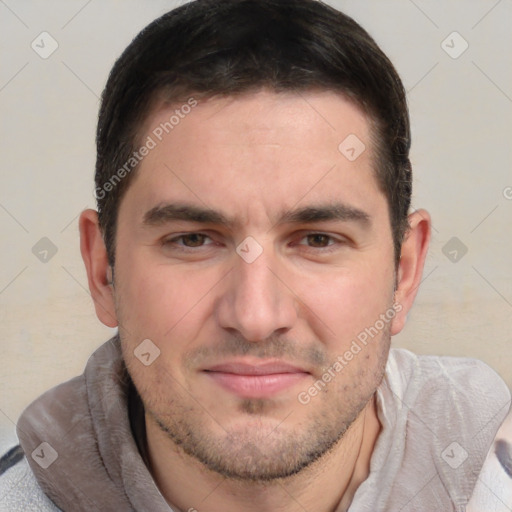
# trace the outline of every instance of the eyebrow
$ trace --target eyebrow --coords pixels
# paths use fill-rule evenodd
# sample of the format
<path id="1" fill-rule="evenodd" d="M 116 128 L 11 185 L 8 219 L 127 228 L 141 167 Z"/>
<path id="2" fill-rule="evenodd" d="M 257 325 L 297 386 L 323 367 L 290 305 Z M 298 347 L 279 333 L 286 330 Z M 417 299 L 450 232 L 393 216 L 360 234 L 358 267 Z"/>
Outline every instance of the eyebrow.
<path id="1" fill-rule="evenodd" d="M 157 206 L 149 210 L 144 214 L 143 221 L 144 226 L 160 226 L 173 221 L 186 221 L 207 224 L 213 224 L 231 227 L 237 223 L 235 219 L 228 217 L 216 210 L 183 203 L 170 203 Z M 331 221 L 356 222 L 367 228 L 371 223 L 371 218 L 369 214 L 358 208 L 342 203 L 331 203 L 324 205 L 314 205 L 283 212 L 279 217 L 276 224 L 289 223 L 295 224 Z"/>
<path id="2" fill-rule="evenodd" d="M 310 206 L 286 212 L 280 218 L 280 223 L 311 223 L 323 221 L 331 221 L 335 220 L 347 222 L 348 221 L 354 221 L 363 225 L 368 226 L 371 222 L 370 215 L 362 210 L 342 203 L 331 204 L 318 206 Z"/>
<path id="3" fill-rule="evenodd" d="M 144 213 L 143 224 L 149 226 L 157 226 L 162 225 L 168 222 L 179 220 L 201 223 L 209 223 L 229 226 L 234 223 L 229 219 L 218 211 L 186 204 L 171 203 L 157 206 Z"/>

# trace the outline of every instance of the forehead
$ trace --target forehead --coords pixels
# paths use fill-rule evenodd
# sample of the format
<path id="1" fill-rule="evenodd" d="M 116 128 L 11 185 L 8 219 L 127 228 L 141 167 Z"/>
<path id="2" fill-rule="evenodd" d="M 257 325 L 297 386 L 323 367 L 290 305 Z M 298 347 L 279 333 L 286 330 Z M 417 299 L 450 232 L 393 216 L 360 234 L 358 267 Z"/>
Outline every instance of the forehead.
<path id="1" fill-rule="evenodd" d="M 373 169 L 370 121 L 359 108 L 335 92 L 283 93 L 261 91 L 235 97 L 210 98 L 206 100 L 190 99 L 170 104 L 161 103 L 147 119 L 140 141 L 152 147 L 140 164 L 127 195 L 135 193 L 147 204 L 186 198 L 213 206 L 237 207 L 241 210 L 256 201 L 266 204 L 267 211 L 283 209 L 305 199 L 318 203 L 319 199 L 330 201 L 350 200 L 355 207 L 367 201 L 368 197 L 381 195 Z"/>
<path id="2" fill-rule="evenodd" d="M 144 124 L 142 133 L 153 137 L 164 144 L 173 140 L 183 142 L 189 133 L 191 123 L 196 136 L 194 143 L 204 142 L 202 135 L 206 134 L 209 145 L 224 144 L 230 140 L 252 144 L 295 144 L 299 141 L 323 141 L 329 143 L 337 156 L 338 143 L 349 133 L 356 135 L 361 139 L 368 139 L 370 132 L 370 120 L 356 104 L 340 93 L 332 91 L 288 92 L 278 92 L 265 89 L 255 92 L 223 97 L 219 96 L 197 99 L 193 96 L 171 103 L 160 100 L 154 102 Z M 323 151 L 325 146 L 316 144 L 319 150 Z"/>

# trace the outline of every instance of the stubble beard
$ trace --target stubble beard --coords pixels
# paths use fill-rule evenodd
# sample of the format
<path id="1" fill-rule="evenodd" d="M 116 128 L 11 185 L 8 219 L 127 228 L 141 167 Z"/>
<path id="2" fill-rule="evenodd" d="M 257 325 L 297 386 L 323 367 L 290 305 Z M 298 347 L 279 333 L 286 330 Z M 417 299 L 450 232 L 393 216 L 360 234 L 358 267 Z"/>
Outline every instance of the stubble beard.
<path id="1" fill-rule="evenodd" d="M 299 406 L 312 408 L 299 424 L 291 425 L 287 420 L 288 416 L 278 421 L 275 417 L 276 403 L 269 399 L 244 399 L 239 402 L 237 414 L 244 420 L 229 428 L 224 428 L 206 411 L 191 398 L 179 393 L 165 406 L 160 400 L 154 400 L 142 393 L 147 419 L 155 424 L 173 444 L 174 448 L 199 462 L 208 469 L 228 479 L 246 482 L 268 482 L 293 476 L 307 468 L 336 448 L 350 427 L 371 400 L 382 380 L 389 350 L 390 336 L 388 331 L 382 333 L 382 339 L 371 341 L 379 344 L 376 363 L 369 371 L 363 364 L 369 362 L 361 356 L 359 369 L 352 382 L 336 383 L 336 379 L 309 404 Z M 293 411 L 288 417 L 293 420 Z"/>

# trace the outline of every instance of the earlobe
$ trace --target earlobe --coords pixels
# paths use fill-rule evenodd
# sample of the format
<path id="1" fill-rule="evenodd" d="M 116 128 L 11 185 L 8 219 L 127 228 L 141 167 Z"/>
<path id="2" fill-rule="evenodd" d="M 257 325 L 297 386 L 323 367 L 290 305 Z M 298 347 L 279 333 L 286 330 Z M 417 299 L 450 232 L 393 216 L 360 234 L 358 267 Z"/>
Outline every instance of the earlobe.
<path id="1" fill-rule="evenodd" d="M 89 209 L 82 212 L 79 222 L 80 238 L 80 249 L 87 273 L 89 288 L 94 303 L 97 316 L 102 323 L 109 327 L 116 327 L 118 324 L 115 311 L 115 306 L 112 283 L 112 270 L 109 264 L 107 253 L 99 225 L 97 211 Z"/>
<path id="2" fill-rule="evenodd" d="M 431 221 L 429 213 L 425 210 L 418 210 L 409 215 L 409 222 L 410 228 L 407 233 L 401 249 L 401 255 L 397 273 L 397 285 L 395 293 L 395 303 L 400 304 L 401 308 L 400 312 L 393 318 L 391 333 L 393 335 L 397 334 L 403 329 L 409 312 L 412 306 L 422 279 L 423 270 L 430 240 L 431 228 Z"/>

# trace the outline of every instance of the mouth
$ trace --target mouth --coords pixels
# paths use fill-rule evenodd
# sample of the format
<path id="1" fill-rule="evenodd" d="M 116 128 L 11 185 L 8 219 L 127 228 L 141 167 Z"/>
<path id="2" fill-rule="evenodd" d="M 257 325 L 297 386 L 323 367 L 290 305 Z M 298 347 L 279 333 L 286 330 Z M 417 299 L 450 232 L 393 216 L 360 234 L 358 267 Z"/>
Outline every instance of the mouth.
<path id="1" fill-rule="evenodd" d="M 289 389 L 309 376 L 309 372 L 304 369 L 279 361 L 270 361 L 258 364 L 251 364 L 241 361 L 234 361 L 209 367 L 203 371 L 214 383 L 231 393 L 244 398 L 267 398 Z"/>

